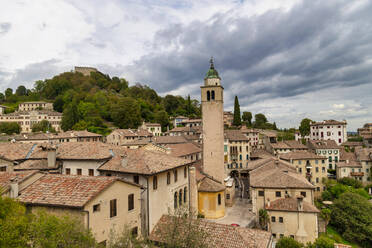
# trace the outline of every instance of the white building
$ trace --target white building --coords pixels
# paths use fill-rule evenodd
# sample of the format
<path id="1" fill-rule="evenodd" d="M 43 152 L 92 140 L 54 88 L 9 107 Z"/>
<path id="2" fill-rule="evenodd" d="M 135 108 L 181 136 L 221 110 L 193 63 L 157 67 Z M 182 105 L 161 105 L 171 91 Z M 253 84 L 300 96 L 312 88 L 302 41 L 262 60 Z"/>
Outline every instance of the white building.
<path id="1" fill-rule="evenodd" d="M 157 123 L 146 123 L 144 121 L 141 127 L 143 129 L 148 131 L 149 132 L 153 134 L 153 136 L 160 136 L 162 135 L 161 124 Z"/>
<path id="2" fill-rule="evenodd" d="M 346 121 L 325 120 L 322 122 L 314 122 L 310 124 L 310 140 L 333 140 L 338 144 L 336 145 L 340 145 L 344 142 L 347 141 L 347 134 L 346 125 L 347 125 Z"/>

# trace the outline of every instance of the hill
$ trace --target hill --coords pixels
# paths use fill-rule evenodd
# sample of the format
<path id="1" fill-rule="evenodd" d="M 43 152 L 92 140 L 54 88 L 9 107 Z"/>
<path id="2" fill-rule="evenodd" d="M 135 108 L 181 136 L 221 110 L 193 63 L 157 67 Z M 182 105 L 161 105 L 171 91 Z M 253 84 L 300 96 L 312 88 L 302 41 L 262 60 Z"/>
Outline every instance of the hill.
<path id="1" fill-rule="evenodd" d="M 62 126 L 62 130 L 79 130 L 88 129 L 89 131 L 106 134 L 110 131 L 109 126 L 115 126 L 121 128 L 137 128 L 143 121 L 160 123 L 163 129 L 170 125 L 169 120 L 170 116 L 184 115 L 190 117 L 200 117 L 200 106 L 198 101 L 189 97 L 185 98 L 181 96 L 167 95 L 164 97 L 159 96 L 156 91 L 147 86 L 139 84 L 130 87 L 127 80 L 123 78 L 111 77 L 100 72 L 91 72 L 89 76 L 85 76 L 81 73 L 77 72 L 66 72 L 49 79 L 35 81 L 33 89 L 28 89 L 22 85 L 17 88 L 15 92 L 10 88 L 6 89 L 4 93 L 0 93 L 0 104 L 8 106 L 7 112 L 15 111 L 20 102 L 31 101 L 44 101 L 53 102 L 53 106 L 54 110 L 63 113 Z"/>

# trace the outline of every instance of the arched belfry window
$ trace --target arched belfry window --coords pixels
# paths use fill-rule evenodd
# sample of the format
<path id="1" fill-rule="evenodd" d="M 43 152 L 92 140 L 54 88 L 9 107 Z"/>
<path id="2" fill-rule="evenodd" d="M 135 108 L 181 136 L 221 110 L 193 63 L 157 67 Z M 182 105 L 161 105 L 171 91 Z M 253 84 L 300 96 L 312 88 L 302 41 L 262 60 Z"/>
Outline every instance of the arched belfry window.
<path id="1" fill-rule="evenodd" d="M 207 91 L 207 101 L 210 101 L 210 91 Z"/>
<path id="2" fill-rule="evenodd" d="M 178 209 L 177 208 L 178 203 L 177 205 L 178 202 L 178 194 L 176 191 L 174 194 L 174 209 Z"/>
<path id="3" fill-rule="evenodd" d="M 214 100 L 215 100 L 215 92 L 213 89 L 211 92 L 211 99 Z"/>

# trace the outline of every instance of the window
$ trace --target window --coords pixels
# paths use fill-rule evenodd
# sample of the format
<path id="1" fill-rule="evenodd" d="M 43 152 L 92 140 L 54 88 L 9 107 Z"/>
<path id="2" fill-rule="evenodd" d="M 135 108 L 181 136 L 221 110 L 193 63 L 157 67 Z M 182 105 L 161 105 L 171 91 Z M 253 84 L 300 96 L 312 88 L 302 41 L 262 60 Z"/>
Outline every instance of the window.
<path id="1" fill-rule="evenodd" d="M 301 165 L 302 161 L 300 160 L 299 159 L 298 164 Z"/>
<path id="2" fill-rule="evenodd" d="M 210 91 L 207 91 L 207 101 L 210 101 Z"/>
<path id="3" fill-rule="evenodd" d="M 218 205 L 221 205 L 221 194 L 218 194 Z"/>
<path id="4" fill-rule="evenodd" d="M 317 187 L 317 191 L 320 191 L 320 187 Z"/>
<path id="5" fill-rule="evenodd" d="M 319 168 L 318 167 L 315 168 L 317 173 L 318 171 L 319 173 Z"/>
<path id="6" fill-rule="evenodd" d="M 281 191 L 276 191 L 275 195 L 276 193 L 276 197 L 281 197 Z"/>
<path id="7" fill-rule="evenodd" d="M 230 194 L 226 194 L 226 199 L 229 200 L 230 198 Z"/>
<path id="8" fill-rule="evenodd" d="M 316 181 L 316 183 L 319 183 L 319 178 L 317 176 Z"/>
<path id="9" fill-rule="evenodd" d="M 181 188 L 179 191 L 179 206 L 183 205 L 182 204 L 182 198 L 183 200 L 182 195 L 183 193 Z"/>
<path id="10" fill-rule="evenodd" d="M 129 194 L 128 197 L 128 211 L 130 211 L 134 209 L 134 194 Z"/>
<path id="11" fill-rule="evenodd" d="M 174 182 L 177 182 L 177 177 L 178 179 L 177 174 L 177 170 L 178 169 L 174 170 Z"/>
<path id="12" fill-rule="evenodd" d="M 174 209 L 177 209 L 177 206 L 178 194 L 176 191 L 174 194 Z"/>
<path id="13" fill-rule="evenodd" d="M 284 237 L 284 234 L 280 234 L 280 238 Z"/>
<path id="14" fill-rule="evenodd" d="M 134 183 L 139 184 L 139 176 L 138 175 L 134 175 L 133 178 Z"/>
<path id="15" fill-rule="evenodd" d="M 184 190 L 184 203 L 186 203 L 187 199 L 187 187 L 185 187 Z"/>
<path id="16" fill-rule="evenodd" d="M 187 178 L 187 167 L 184 167 L 184 178 Z"/>
<path id="17" fill-rule="evenodd" d="M 276 234 L 274 233 L 272 234 L 273 238 L 276 238 Z"/>
<path id="18" fill-rule="evenodd" d="M 332 162 L 332 156 L 329 156 L 329 162 Z"/>
<path id="19" fill-rule="evenodd" d="M 93 205 L 93 212 L 99 212 L 100 210 L 100 204 L 97 204 Z"/>
<path id="20" fill-rule="evenodd" d="M 276 222 L 275 216 L 272 216 L 271 218 L 271 222 Z"/>
<path id="21" fill-rule="evenodd" d="M 171 184 L 170 183 L 170 179 L 171 181 L 170 176 L 170 172 L 167 172 L 167 185 Z"/>
<path id="22" fill-rule="evenodd" d="M 77 169 L 77 175 L 82 175 L 82 169 Z"/>
<path id="23" fill-rule="evenodd" d="M 283 217 L 279 217 L 279 223 L 283 223 Z"/>
<path id="24" fill-rule="evenodd" d="M 301 192 L 301 195 L 304 197 L 306 197 L 306 192 Z"/>
<path id="25" fill-rule="evenodd" d="M 94 176 L 94 169 L 89 169 L 89 176 Z"/>
<path id="26" fill-rule="evenodd" d="M 137 237 L 138 235 L 138 227 L 134 227 L 133 229 L 132 227 L 131 233 L 132 237 Z"/>
<path id="27" fill-rule="evenodd" d="M 326 163 L 325 162 L 325 160 L 322 160 L 322 164 Z"/>
<path id="28" fill-rule="evenodd" d="M 70 168 L 66 168 L 65 173 L 66 171 L 66 175 L 70 175 L 71 173 L 71 169 Z"/>
<path id="29" fill-rule="evenodd" d="M 158 185 L 157 176 L 154 176 L 153 179 L 153 189 L 156 190 Z"/>
<path id="30" fill-rule="evenodd" d="M 115 199 L 111 200 L 110 201 L 110 218 L 117 216 L 117 200 Z"/>
<path id="31" fill-rule="evenodd" d="M 302 168 L 298 168 L 300 173 L 302 173 Z"/>
<path id="32" fill-rule="evenodd" d="M 211 99 L 214 100 L 215 100 L 215 92 L 213 89 L 211 92 Z"/>
<path id="33" fill-rule="evenodd" d="M 264 191 L 258 191 L 258 196 L 264 196 Z"/>
<path id="34" fill-rule="evenodd" d="M 315 160 L 315 164 L 318 164 L 318 160 Z"/>

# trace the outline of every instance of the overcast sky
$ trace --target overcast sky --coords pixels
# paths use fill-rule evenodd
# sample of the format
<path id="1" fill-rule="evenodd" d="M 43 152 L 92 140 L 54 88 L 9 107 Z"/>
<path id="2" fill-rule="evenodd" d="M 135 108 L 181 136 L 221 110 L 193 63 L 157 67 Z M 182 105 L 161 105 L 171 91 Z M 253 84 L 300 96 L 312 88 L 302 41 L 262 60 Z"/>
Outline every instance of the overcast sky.
<path id="1" fill-rule="evenodd" d="M 372 0 L 325 0 L 249 0 L 245 1 L 229 0 L 158 0 L 111 0 L 78 0 L 0 0 L 0 90 L 4 91 L 8 87 L 15 88 L 21 84 L 31 87 L 36 80 L 48 78 L 65 71 L 71 71 L 75 65 L 95 67 L 111 76 L 125 77 L 133 84 L 137 82 L 148 85 L 162 95 L 169 93 L 185 96 L 189 94 L 200 100 L 200 85 L 209 66 L 209 58 L 213 56 L 225 90 L 225 110 L 232 110 L 234 96 L 238 95 L 242 111 L 261 112 L 265 114 L 280 127 L 297 127 L 302 118 L 308 117 L 314 120 L 335 119 L 348 121 L 348 130 L 354 130 L 372 119 Z"/>

